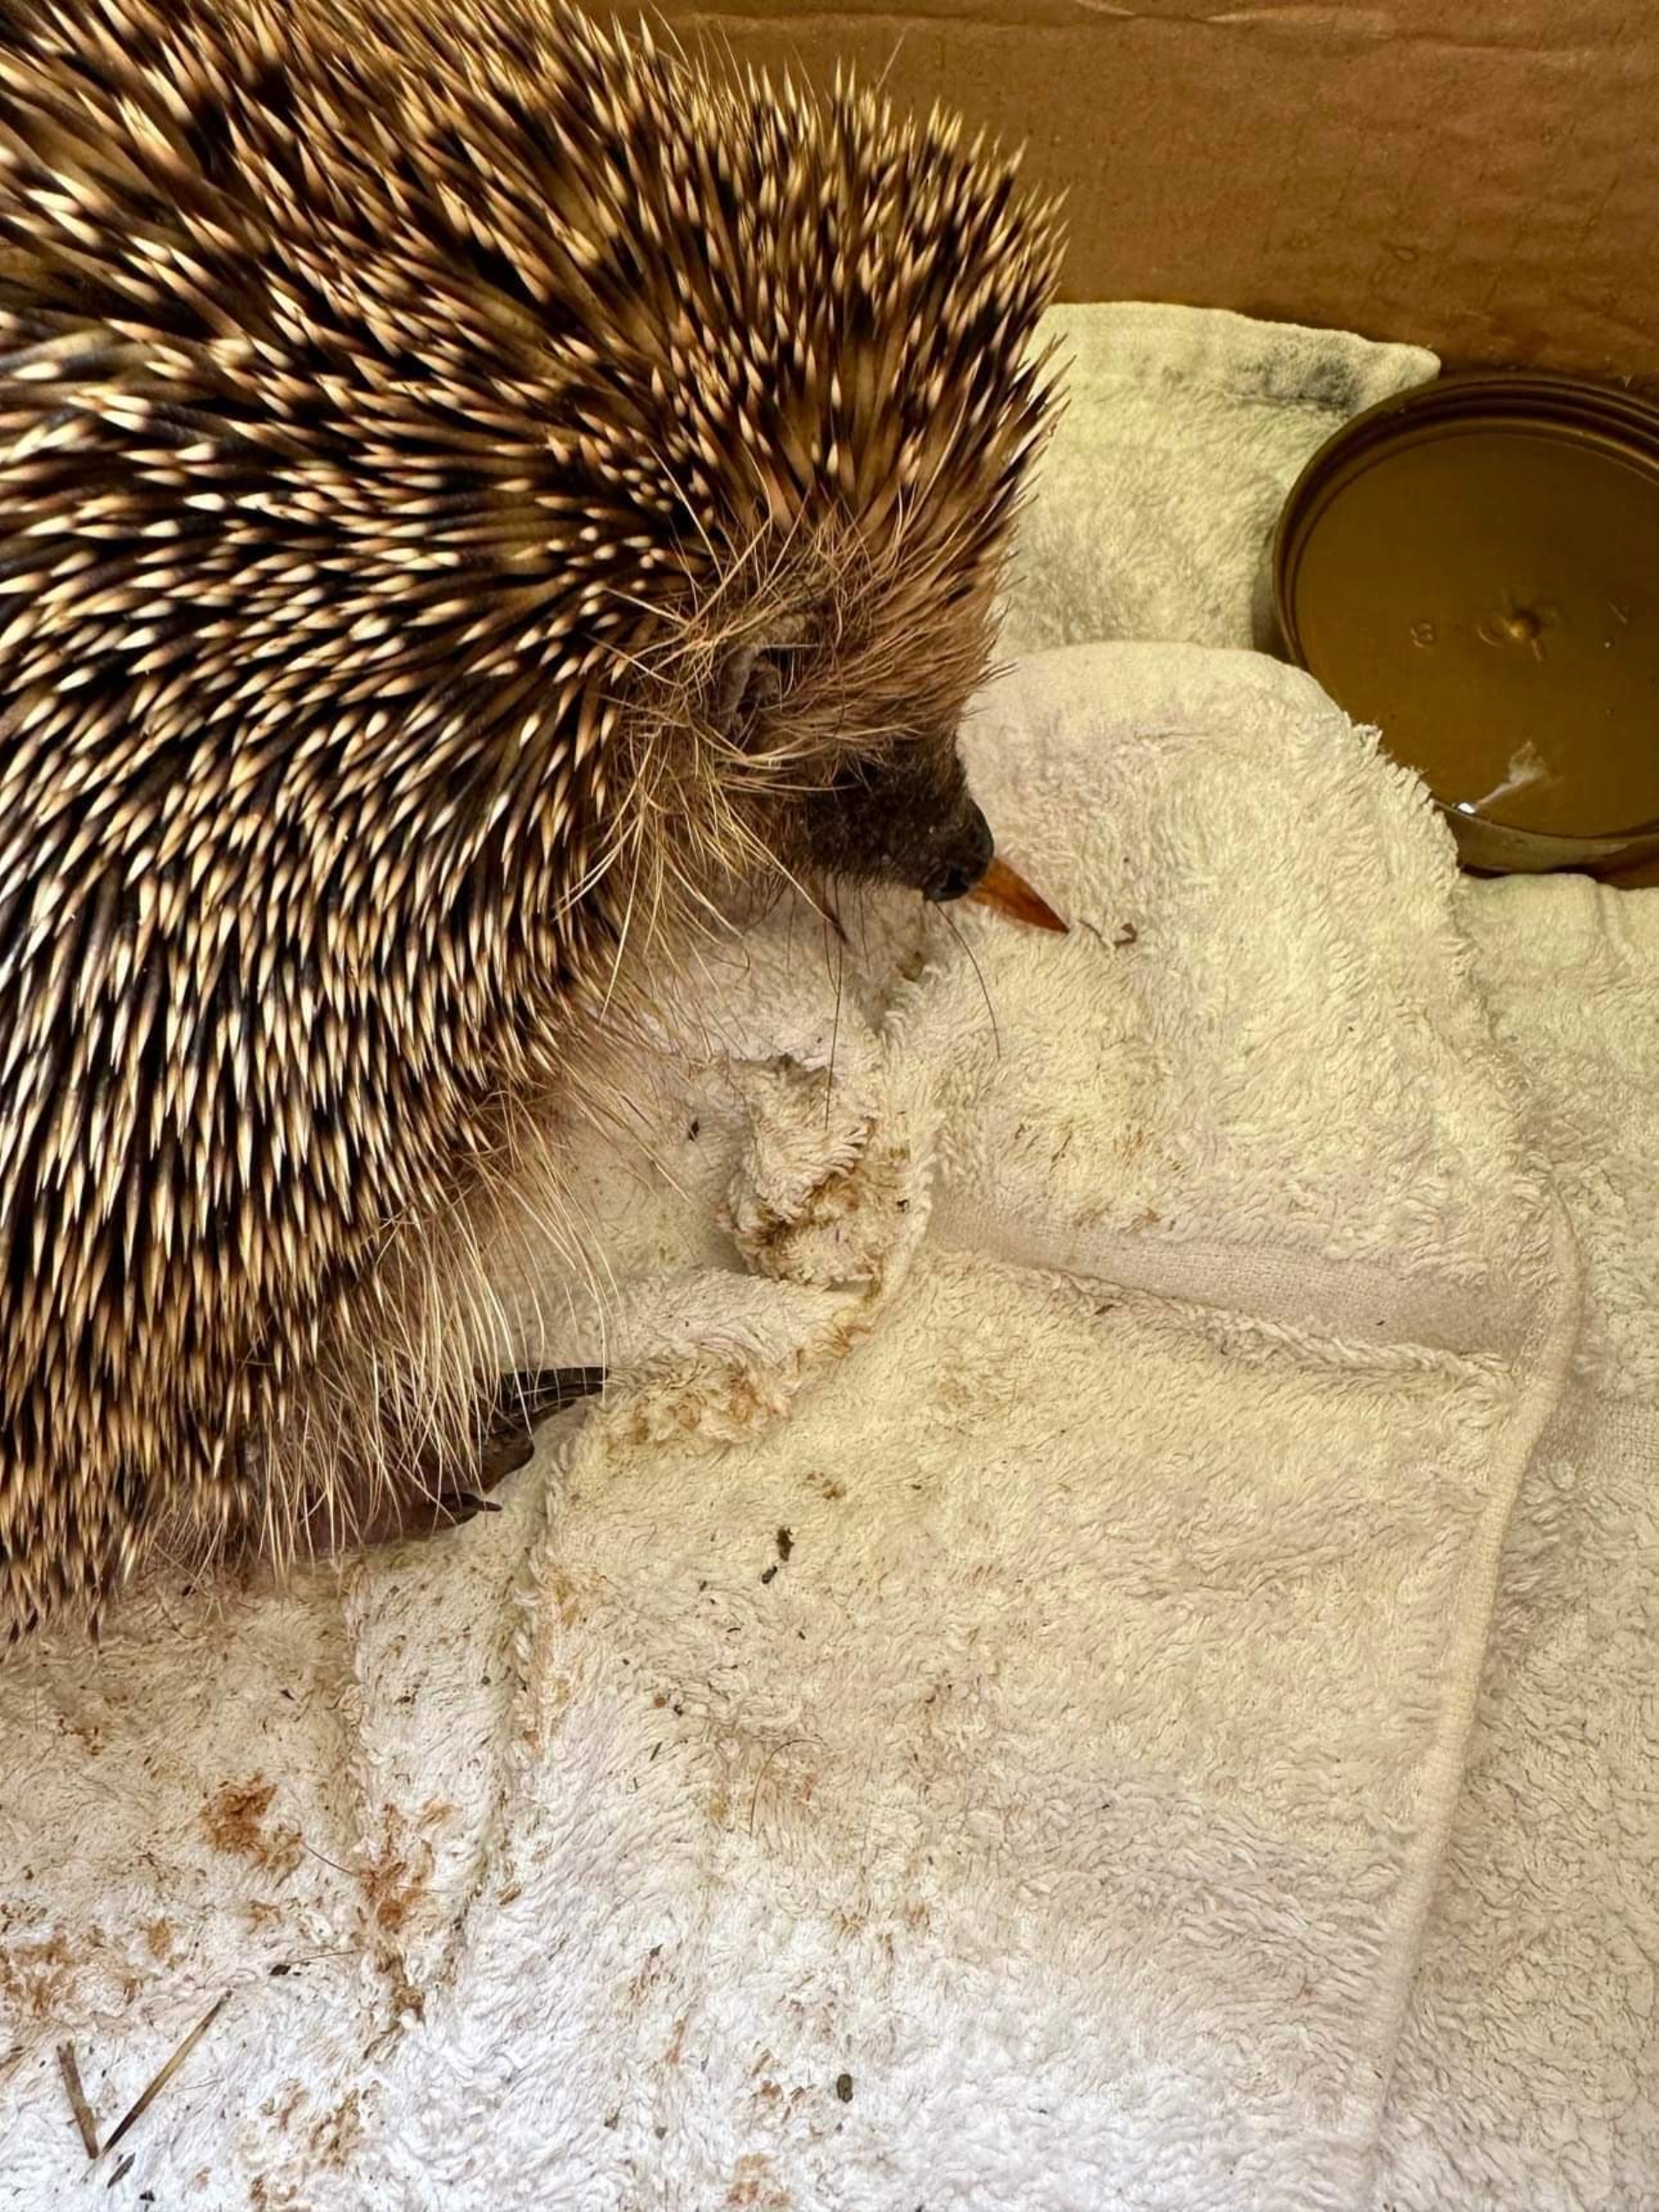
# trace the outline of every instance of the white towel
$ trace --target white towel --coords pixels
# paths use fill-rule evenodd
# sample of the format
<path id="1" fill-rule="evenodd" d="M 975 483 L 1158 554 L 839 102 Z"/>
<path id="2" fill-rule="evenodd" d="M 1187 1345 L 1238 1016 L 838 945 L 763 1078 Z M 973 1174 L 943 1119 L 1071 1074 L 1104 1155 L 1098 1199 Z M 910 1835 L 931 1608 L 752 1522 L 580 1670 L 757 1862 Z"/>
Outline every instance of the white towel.
<path id="1" fill-rule="evenodd" d="M 1038 490 L 1021 532 L 1019 569 L 1007 607 L 1002 649 L 1011 656 L 1107 637 L 1270 648 L 1274 632 L 1268 551 L 1283 501 L 1304 464 L 1350 417 L 1435 375 L 1436 357 L 1419 348 L 1374 343 L 1345 334 L 1258 321 L 1230 313 L 1135 303 L 1096 303 L 1055 309 L 1045 334 L 1058 341 L 1066 368 L 1066 409 L 1042 464 Z"/>
<path id="2" fill-rule="evenodd" d="M 1585 1252 L 1589 1284 L 1575 1393 L 1551 1432 L 1519 1500 L 1465 1794 L 1417 1982 L 1387 2128 L 1378 2201 L 1404 2212 L 1456 2205 L 1470 2212 L 1641 2212 L 1659 2201 L 1659 1863 L 1645 1842 L 1659 1830 L 1652 1767 L 1659 1740 L 1658 1568 L 1659 1314 L 1659 899 L 1565 879 L 1458 885 L 1457 908 L 1483 997 L 1512 1055 L 1543 1152 Z M 1265 644 L 1273 638 L 1265 553 L 1280 500 L 1312 447 L 1339 423 L 1314 403 L 1346 376 L 1353 405 L 1369 404 L 1435 373 L 1433 356 L 1301 331 L 1178 309 L 1103 305 L 1064 310 L 1079 395 L 1050 458 L 1012 609 L 1012 641 L 1054 644 L 1129 634 Z"/>
<path id="3" fill-rule="evenodd" d="M 1510 1532 L 1480 1710 L 1448 1858 L 1416 1978 L 1387 2119 L 1380 2203 L 1406 2212 L 1648 2212 L 1659 2196 L 1659 892 L 1619 892 L 1568 877 L 1462 885 L 1458 913 L 1498 1035 L 1526 1082 L 1536 1134 L 1573 1219 L 1585 1261 L 1585 1313 L 1573 1380 L 1523 1485 Z"/>

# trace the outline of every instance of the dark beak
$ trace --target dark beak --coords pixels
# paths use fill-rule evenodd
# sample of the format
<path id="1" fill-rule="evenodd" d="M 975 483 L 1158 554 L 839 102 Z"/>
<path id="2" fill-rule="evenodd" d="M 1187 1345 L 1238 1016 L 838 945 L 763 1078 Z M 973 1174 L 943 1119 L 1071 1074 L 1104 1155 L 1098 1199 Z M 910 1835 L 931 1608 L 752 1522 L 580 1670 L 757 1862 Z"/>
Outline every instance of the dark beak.
<path id="1" fill-rule="evenodd" d="M 995 855 L 993 836 L 984 814 L 969 800 L 960 825 L 940 848 L 921 888 L 925 898 L 932 903 L 949 903 L 967 897 L 981 885 Z"/>
<path id="2" fill-rule="evenodd" d="M 969 800 L 959 823 L 944 838 L 922 885 L 924 898 L 939 905 L 969 898 L 1012 920 L 1059 934 L 1067 934 L 1068 926 L 1024 879 L 995 855 L 994 837 L 983 813 Z"/>

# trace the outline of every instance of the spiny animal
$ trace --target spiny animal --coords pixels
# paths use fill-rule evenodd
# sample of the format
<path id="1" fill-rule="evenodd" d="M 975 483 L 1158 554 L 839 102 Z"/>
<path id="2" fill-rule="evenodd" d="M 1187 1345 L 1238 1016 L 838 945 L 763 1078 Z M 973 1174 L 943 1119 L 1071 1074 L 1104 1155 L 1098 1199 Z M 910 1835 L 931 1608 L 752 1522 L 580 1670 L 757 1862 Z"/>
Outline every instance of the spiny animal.
<path id="1" fill-rule="evenodd" d="M 937 116 L 919 126 L 843 82 L 825 98 L 722 74 L 536 0 L 0 0 L 0 1612 L 15 1631 L 60 1607 L 93 1613 L 159 1531 L 293 1547 L 402 1480 L 467 1486 L 501 1348 L 479 1247 L 559 1200 L 547 1138 L 580 1037 L 625 995 L 669 989 L 677 936 L 729 913 L 732 887 L 882 880 L 946 899 L 970 889 L 993 856 L 955 747 L 959 714 L 986 670 L 998 570 L 1051 384 L 1030 343 L 1059 252 L 1055 210 L 1022 197 L 1011 163 Z"/>

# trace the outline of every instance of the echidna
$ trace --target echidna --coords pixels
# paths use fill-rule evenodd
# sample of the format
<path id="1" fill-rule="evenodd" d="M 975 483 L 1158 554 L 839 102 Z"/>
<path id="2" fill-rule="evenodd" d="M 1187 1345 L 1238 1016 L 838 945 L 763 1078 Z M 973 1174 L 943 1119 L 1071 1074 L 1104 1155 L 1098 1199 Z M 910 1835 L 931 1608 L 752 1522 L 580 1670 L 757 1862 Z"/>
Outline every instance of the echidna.
<path id="1" fill-rule="evenodd" d="M 901 124 L 870 93 L 743 84 L 534 0 L 0 0 L 0 1609 L 16 1629 L 65 1603 L 93 1611 L 160 1527 L 292 1532 L 358 1473 L 465 1473 L 498 1347 L 477 1252 L 530 1174 L 582 1026 L 731 885 L 877 879 L 947 899 L 970 889 L 992 856 L 956 752 L 957 719 L 988 665 L 994 594 L 1024 468 L 1048 418 L 1047 375 L 1029 348 L 1057 252 L 1054 210 L 1021 199 L 1011 165 L 941 120 Z"/>

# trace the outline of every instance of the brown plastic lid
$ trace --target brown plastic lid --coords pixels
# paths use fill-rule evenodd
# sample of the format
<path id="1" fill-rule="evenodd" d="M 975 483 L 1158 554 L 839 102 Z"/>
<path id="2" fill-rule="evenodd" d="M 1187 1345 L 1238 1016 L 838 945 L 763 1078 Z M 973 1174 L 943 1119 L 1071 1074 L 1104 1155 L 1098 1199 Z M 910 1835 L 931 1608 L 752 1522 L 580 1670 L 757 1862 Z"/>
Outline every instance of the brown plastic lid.
<path id="1" fill-rule="evenodd" d="M 1354 720 L 1377 727 L 1391 755 L 1421 774 L 1451 820 L 1470 865 L 1507 869 L 1628 865 L 1659 849 L 1659 410 L 1618 391 L 1552 376 L 1479 374 L 1449 377 L 1366 411 L 1326 443 L 1298 479 L 1282 514 L 1275 549 L 1276 606 L 1287 651 Z"/>

